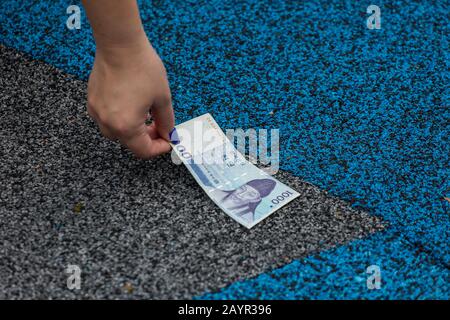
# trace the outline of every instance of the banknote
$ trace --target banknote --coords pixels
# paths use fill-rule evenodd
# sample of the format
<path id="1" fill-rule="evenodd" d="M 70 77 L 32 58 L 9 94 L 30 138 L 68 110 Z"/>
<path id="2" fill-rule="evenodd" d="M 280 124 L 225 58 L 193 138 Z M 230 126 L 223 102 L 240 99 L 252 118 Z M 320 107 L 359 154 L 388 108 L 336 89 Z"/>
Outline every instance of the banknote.
<path id="1" fill-rule="evenodd" d="M 210 114 L 205 114 L 199 117 L 195 118 L 176 126 L 170 137 L 172 146 L 177 158 L 184 163 L 190 172 L 209 197 L 229 216 L 247 228 L 251 228 L 288 203 L 298 197 L 299 193 L 271 176 L 248 161 L 235 147 L 223 132 Z"/>

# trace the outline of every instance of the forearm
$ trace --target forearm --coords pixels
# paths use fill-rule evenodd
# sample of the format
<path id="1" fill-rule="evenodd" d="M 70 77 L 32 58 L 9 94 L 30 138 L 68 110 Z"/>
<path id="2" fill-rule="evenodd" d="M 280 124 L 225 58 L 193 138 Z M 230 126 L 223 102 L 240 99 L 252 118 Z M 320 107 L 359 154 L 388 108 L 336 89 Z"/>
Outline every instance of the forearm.
<path id="1" fill-rule="evenodd" d="M 97 47 L 108 48 L 126 48 L 141 43 L 147 39 L 143 28 L 139 13 L 139 9 L 136 0 L 81 0 L 84 6 L 89 20 L 92 27 Z"/>

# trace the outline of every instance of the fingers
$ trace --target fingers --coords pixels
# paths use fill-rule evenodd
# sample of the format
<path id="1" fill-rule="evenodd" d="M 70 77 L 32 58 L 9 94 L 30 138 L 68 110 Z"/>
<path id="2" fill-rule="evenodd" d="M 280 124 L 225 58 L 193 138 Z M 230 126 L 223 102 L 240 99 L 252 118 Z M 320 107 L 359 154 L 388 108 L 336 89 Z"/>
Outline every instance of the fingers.
<path id="1" fill-rule="evenodd" d="M 170 94 L 170 90 L 167 83 L 167 89 L 168 94 L 163 95 L 155 99 L 151 111 L 152 117 L 154 121 L 155 127 L 160 137 L 161 137 L 169 142 L 169 133 L 175 127 L 174 113 L 172 105 L 172 100 Z"/>
<path id="2" fill-rule="evenodd" d="M 113 132 L 113 131 L 107 127 L 108 126 L 102 124 L 99 120 L 98 114 L 95 111 L 93 107 L 89 104 L 88 103 L 87 110 L 89 115 L 97 124 L 102 135 L 108 139 L 113 141 L 117 140 L 116 134 L 115 136 Z"/>
<path id="3" fill-rule="evenodd" d="M 126 128 L 122 128 L 118 130 L 106 123 L 102 123 L 97 115 L 92 108 L 88 108 L 88 113 L 96 122 L 102 135 L 108 139 L 114 141 L 118 140 L 126 147 L 137 157 L 143 159 L 149 159 L 171 151 L 171 145 L 166 140 L 161 138 L 154 124 L 146 126 L 143 119 L 142 127 L 139 128 L 136 133 L 131 132 Z"/>
<path id="4" fill-rule="evenodd" d="M 120 142 L 130 150 L 137 157 L 143 159 L 149 159 L 168 152 L 171 150 L 170 144 L 165 140 L 153 134 L 153 137 L 151 137 L 144 124 L 139 133 L 131 136 L 119 138 Z"/>
<path id="5" fill-rule="evenodd" d="M 150 124 L 152 125 L 147 126 L 147 132 L 149 135 L 151 139 L 155 139 L 160 138 L 159 133 L 157 131 L 154 123 Z"/>
<path id="6" fill-rule="evenodd" d="M 99 127 L 100 131 L 104 137 L 112 141 L 116 141 L 117 139 L 116 135 L 113 132 L 113 131 L 106 126 L 101 124 L 102 123 L 97 122 L 97 123 Z"/>

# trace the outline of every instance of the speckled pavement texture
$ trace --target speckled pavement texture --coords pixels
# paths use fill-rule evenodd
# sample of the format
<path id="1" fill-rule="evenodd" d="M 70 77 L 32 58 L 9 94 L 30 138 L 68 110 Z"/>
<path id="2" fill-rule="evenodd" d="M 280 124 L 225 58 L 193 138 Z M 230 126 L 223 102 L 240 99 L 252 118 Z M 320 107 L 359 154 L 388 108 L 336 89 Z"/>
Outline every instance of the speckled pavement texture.
<path id="1" fill-rule="evenodd" d="M 145 29 L 166 64 L 169 74 L 177 120 L 181 122 L 207 112 L 211 112 L 222 128 L 279 128 L 281 135 L 281 168 L 360 209 L 382 218 L 389 226 L 387 230 L 332 250 L 323 251 L 247 281 L 236 282 L 222 291 L 199 296 L 209 298 L 237 297 L 242 298 L 268 297 L 313 298 L 345 296 L 351 298 L 449 298 L 449 232 L 450 184 L 449 180 L 450 146 L 450 77 L 449 54 L 450 14 L 448 1 L 377 1 L 382 13 L 382 30 L 368 30 L 365 25 L 367 16 L 366 9 L 373 1 L 268 1 L 264 0 L 220 1 L 156 1 L 139 1 Z M 35 59 L 41 59 L 82 80 L 86 79 L 93 60 L 94 46 L 88 24 L 83 20 L 81 30 L 68 30 L 65 26 L 67 6 L 78 1 L 5 1 L 0 2 L 0 43 L 30 54 Z M 365 268 L 375 260 L 380 261 L 385 280 L 382 290 L 370 291 L 365 287 Z"/>
<path id="2" fill-rule="evenodd" d="M 14 50 L 0 47 L 2 94 L 0 98 L 1 120 L 1 168 L 2 194 L 0 200 L 1 239 L 0 298 L 47 298 L 76 297 L 112 298 L 119 297 L 148 298 L 190 298 L 207 290 L 216 290 L 235 280 L 251 277 L 309 254 L 384 229 L 380 219 L 351 208 L 342 201 L 289 174 L 280 172 L 276 177 L 300 192 L 301 197 L 249 231 L 237 224 L 213 204 L 184 167 L 173 164 L 168 156 L 150 161 L 138 161 L 116 144 L 104 141 L 85 112 L 86 83 L 60 73 L 46 64 L 27 60 Z M 69 263 L 79 265 L 83 272 L 83 289 L 75 295 L 65 287 L 67 275 L 63 271 Z"/>

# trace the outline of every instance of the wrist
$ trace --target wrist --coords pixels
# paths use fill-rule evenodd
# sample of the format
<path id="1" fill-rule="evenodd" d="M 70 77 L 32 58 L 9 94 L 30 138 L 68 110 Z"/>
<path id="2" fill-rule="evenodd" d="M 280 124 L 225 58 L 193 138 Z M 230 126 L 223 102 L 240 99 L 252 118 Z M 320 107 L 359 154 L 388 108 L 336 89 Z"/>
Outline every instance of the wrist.
<path id="1" fill-rule="evenodd" d="M 131 37 L 123 41 L 106 41 L 96 41 L 96 60 L 100 60 L 112 66 L 121 66 L 132 63 L 148 51 L 148 50 L 153 48 L 144 32 L 139 34 L 135 34 Z"/>
<path id="2" fill-rule="evenodd" d="M 143 44 L 148 41 L 146 34 L 142 26 L 135 26 L 128 28 L 117 28 L 114 32 L 110 31 L 107 33 L 103 33 L 94 31 L 94 35 L 96 47 L 102 49 L 117 49 L 135 47 Z"/>

